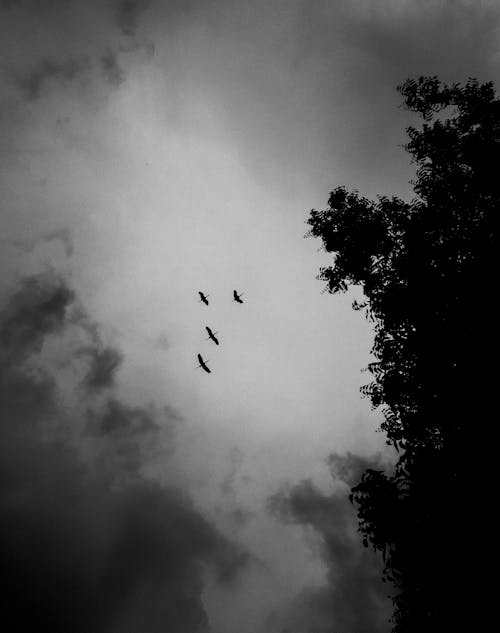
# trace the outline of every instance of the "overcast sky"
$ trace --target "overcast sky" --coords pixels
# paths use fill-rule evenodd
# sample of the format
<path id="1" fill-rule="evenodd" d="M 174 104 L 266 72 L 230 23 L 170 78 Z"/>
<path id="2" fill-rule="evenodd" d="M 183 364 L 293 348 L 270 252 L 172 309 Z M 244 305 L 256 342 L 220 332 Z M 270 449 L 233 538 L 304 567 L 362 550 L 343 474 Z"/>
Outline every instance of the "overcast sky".
<path id="1" fill-rule="evenodd" d="M 372 337 L 369 324 L 350 308 L 355 293 L 330 297 L 314 277 L 328 259 L 313 241 L 303 239 L 309 209 L 325 207 L 330 190 L 341 184 L 372 197 L 379 194 L 411 196 L 412 167 L 402 147 L 411 116 L 400 108 L 396 86 L 409 77 L 436 73 L 444 81 L 498 80 L 500 56 L 500 3 L 492 1 L 369 0 L 226 0 L 1 0 L 0 5 L 0 214 L 1 356 L 5 377 L 0 392 L 5 400 L 0 431 L 8 481 L 0 508 L 7 531 L 2 547 L 14 576 L 30 586 L 14 597 L 21 610 L 60 619 L 47 630 L 115 633 L 197 632 L 226 633 L 387 632 L 388 589 L 378 581 L 379 562 L 360 546 L 347 493 L 365 464 L 391 460 L 377 427 L 382 419 L 360 395 Z M 74 583 L 74 614 L 61 613 L 68 575 Z M 19 522 L 35 526 L 19 542 L 14 538 Z M 198 352 L 208 361 L 212 374 L 196 369 Z M 206 339 L 205 325 L 218 332 L 219 347 Z M 244 293 L 242 306 L 231 301 L 234 288 Z M 197 301 L 199 289 L 210 295 L 208 307 Z M 25 501 L 12 509 L 13 490 Z M 55 590 L 49 595 L 43 587 L 49 578 Z"/>

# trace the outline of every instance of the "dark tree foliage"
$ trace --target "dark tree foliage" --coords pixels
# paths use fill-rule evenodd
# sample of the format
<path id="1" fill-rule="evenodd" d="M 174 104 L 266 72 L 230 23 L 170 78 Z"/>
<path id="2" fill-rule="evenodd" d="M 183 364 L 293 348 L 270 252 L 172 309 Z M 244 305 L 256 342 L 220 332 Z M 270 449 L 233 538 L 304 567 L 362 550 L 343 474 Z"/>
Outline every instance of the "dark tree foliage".
<path id="1" fill-rule="evenodd" d="M 409 127 L 407 149 L 416 165 L 415 198 L 409 202 L 383 196 L 374 202 L 340 186 L 331 193 L 327 209 L 309 213 L 310 235 L 321 238 L 326 250 L 334 254 L 334 265 L 319 271 L 332 293 L 345 291 L 351 284 L 363 287 L 365 301 L 353 304 L 354 309 L 364 309 L 375 325 L 374 362 L 368 366 L 374 380 L 362 390 L 384 414 L 382 429 L 400 457 L 393 472 L 366 470 L 360 483 L 352 489 L 351 499 L 358 504 L 359 525 L 365 542 L 384 554 L 385 577 L 395 585 L 393 628 L 396 633 L 472 630 L 482 608 L 484 576 L 479 572 L 487 546 L 493 548 L 484 519 L 489 470 L 488 443 L 493 421 L 497 359 L 492 345 L 498 336 L 493 300 L 496 289 L 497 218 L 500 199 L 500 104 L 491 83 L 480 84 L 475 80 L 449 86 L 434 77 L 408 81 L 398 88 L 406 108 L 423 118 L 421 128 Z"/>

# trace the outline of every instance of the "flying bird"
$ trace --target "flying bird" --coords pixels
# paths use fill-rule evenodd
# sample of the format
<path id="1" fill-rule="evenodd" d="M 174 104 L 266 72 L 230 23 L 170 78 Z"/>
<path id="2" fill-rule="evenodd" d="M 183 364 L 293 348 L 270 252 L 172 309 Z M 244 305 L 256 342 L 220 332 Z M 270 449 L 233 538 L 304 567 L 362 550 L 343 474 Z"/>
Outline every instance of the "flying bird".
<path id="1" fill-rule="evenodd" d="M 208 306 L 209 305 L 208 298 L 211 295 L 207 295 L 205 296 L 203 292 L 199 291 L 198 290 L 198 294 L 200 295 L 200 301 L 204 303 L 204 304 Z"/>
<path id="2" fill-rule="evenodd" d="M 243 293 L 242 292 L 239 296 L 236 290 L 234 290 L 233 293 L 233 299 L 234 301 L 242 304 L 244 302 L 240 299 L 243 295 Z"/>
<path id="3" fill-rule="evenodd" d="M 209 339 L 213 340 L 216 345 L 219 345 L 219 341 L 216 337 L 217 332 L 213 333 L 210 327 L 206 326 L 205 328 L 207 331 L 209 338 Z"/>
<path id="4" fill-rule="evenodd" d="M 201 355 L 202 354 L 198 354 L 197 356 L 199 363 L 199 367 L 203 368 L 207 373 L 211 373 L 211 371 L 209 367 L 206 364 Z"/>

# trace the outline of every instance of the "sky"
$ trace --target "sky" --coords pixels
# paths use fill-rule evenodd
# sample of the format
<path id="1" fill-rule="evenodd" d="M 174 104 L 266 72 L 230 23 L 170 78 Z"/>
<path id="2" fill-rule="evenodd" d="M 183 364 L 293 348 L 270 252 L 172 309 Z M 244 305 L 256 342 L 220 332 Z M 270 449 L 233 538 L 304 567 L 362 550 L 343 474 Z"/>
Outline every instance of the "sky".
<path id="1" fill-rule="evenodd" d="M 0 558 L 12 581 L 2 588 L 5 616 L 17 623 L 11 630 L 112 633 L 312 633 L 388 633 L 391 589 L 380 581 L 381 561 L 361 545 L 348 492 L 366 466 L 388 467 L 393 457 L 377 429 L 382 417 L 358 391 L 367 382 L 372 332 L 362 314 L 350 308 L 359 291 L 330 296 L 315 276 L 331 260 L 312 239 L 304 239 L 309 210 L 325 207 L 331 189 L 342 184 L 370 197 L 395 194 L 410 199 L 414 169 L 404 151 L 405 127 L 417 122 L 401 108 L 396 87 L 410 77 L 437 75 L 444 81 L 497 81 L 500 70 L 500 3 L 424 0 L 278 0 L 245 2 L 241 0 L 3 0 L 0 4 L 0 364 L 0 522 Z M 206 325 L 218 332 L 219 346 L 206 339 Z M 209 362 L 210 375 L 197 367 L 198 352 Z M 234 288 L 245 294 L 241 305 L 231 300 Z M 209 307 L 197 301 L 199 290 L 209 294 Z"/>

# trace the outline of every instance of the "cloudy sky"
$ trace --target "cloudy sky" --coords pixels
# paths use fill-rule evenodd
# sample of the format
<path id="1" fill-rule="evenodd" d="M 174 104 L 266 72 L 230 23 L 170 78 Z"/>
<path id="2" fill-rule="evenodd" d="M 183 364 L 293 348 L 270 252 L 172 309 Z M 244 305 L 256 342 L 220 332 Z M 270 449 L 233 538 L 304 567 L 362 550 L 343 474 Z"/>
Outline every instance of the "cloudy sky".
<path id="1" fill-rule="evenodd" d="M 438 74 L 444 81 L 498 80 L 500 56 L 500 3 L 493 1 L 369 0 L 1 0 L 0 5 L 0 242 L 0 418 L 0 554 L 11 581 L 1 590 L 19 630 L 95 633 L 311 633 L 387 633 L 390 589 L 379 582 L 380 562 L 361 547 L 347 493 L 365 465 L 392 459 L 377 428 L 381 418 L 360 395 L 372 334 L 362 315 L 350 309 L 356 290 L 342 296 L 325 295 L 314 275 L 327 260 L 314 241 L 303 239 L 308 210 L 325 206 L 330 189 L 343 184 L 371 197 L 380 194 L 411 196 L 412 167 L 401 146 L 411 117 L 400 108 L 396 86 L 412 75 Z M 220 347 L 206 340 L 205 325 L 219 332 Z M 196 369 L 198 352 L 208 361 L 212 374 Z M 245 293 L 243 306 L 232 302 L 233 288 Z M 199 289 L 210 295 L 208 307 L 198 302 Z"/>

